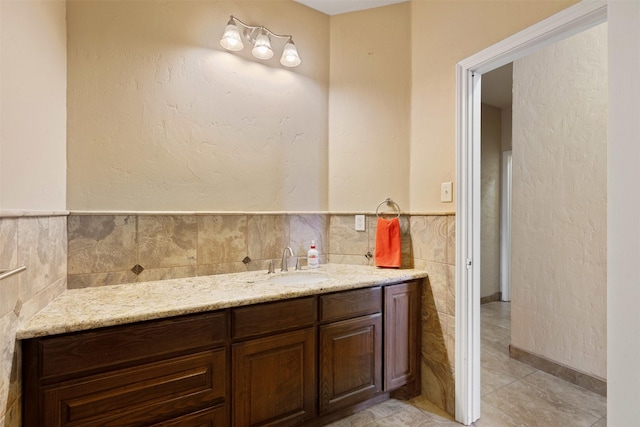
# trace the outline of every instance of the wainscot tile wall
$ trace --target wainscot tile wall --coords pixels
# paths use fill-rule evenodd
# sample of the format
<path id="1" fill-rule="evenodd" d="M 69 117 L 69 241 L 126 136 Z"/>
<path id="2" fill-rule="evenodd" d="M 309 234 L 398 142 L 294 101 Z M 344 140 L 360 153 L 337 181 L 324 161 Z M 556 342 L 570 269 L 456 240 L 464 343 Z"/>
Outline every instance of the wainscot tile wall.
<path id="1" fill-rule="evenodd" d="M 70 215 L 68 220 L 69 244 L 68 276 L 70 289 L 106 285 L 247 271 L 266 270 L 271 259 L 279 270 L 284 247 L 291 246 L 296 256 L 305 256 L 312 239 L 318 245 L 321 255 L 321 262 L 327 262 L 326 247 L 328 230 L 326 215 L 264 215 Z M 289 259 L 292 268 L 296 261 Z"/>
<path id="2" fill-rule="evenodd" d="M 58 216 L 0 216 L 0 269 L 12 269 L 23 265 L 27 267 L 26 271 L 14 275 L 0 281 L 0 371 L 0 427 L 21 427 L 21 397 L 22 393 L 21 374 L 21 350 L 15 338 L 17 328 L 67 288 L 67 219 L 66 214 Z"/>
<path id="3" fill-rule="evenodd" d="M 73 215 L 68 216 L 68 288 L 78 288 L 163 279 L 259 270 L 265 270 L 273 259 L 278 270 L 284 247 L 291 246 L 295 255 L 305 257 L 312 239 L 316 241 L 323 262 L 364 265 L 374 265 L 376 216 L 367 214 L 366 231 L 355 231 L 354 215 L 297 214 L 153 215 Z M 429 273 L 422 295 L 422 394 L 450 414 L 454 414 L 455 260 L 455 217 L 451 215 L 401 215 L 402 268 L 420 268 Z"/>

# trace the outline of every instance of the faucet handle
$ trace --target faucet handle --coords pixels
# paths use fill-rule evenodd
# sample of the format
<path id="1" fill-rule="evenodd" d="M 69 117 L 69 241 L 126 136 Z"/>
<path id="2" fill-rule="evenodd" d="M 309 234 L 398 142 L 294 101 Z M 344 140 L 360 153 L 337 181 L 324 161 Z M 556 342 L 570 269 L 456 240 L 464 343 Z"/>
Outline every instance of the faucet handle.
<path id="1" fill-rule="evenodd" d="M 268 266 L 268 273 L 266 274 L 270 274 L 275 273 L 275 269 L 274 262 L 273 260 L 270 260 Z"/>

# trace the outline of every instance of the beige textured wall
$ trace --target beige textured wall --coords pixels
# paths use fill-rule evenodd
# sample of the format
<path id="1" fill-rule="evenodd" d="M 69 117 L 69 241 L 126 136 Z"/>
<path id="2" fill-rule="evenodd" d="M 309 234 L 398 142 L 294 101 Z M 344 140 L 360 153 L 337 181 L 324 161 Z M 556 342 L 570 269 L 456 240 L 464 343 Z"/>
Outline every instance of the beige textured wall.
<path id="1" fill-rule="evenodd" d="M 571 0 L 533 1 L 521 1 L 447 0 L 425 1 L 412 1 L 412 85 L 410 187 L 410 209 L 415 212 L 455 212 L 455 203 L 440 203 L 440 182 L 454 181 L 454 199 L 456 194 L 455 177 L 455 102 L 456 98 L 455 77 L 455 66 L 457 62 L 575 3 Z"/>
<path id="2" fill-rule="evenodd" d="M 65 194 L 66 170 L 66 38 L 64 1 L 3 1 L 0 6 L 0 269 L 26 266 L 27 270 L 0 281 L 0 394 L 0 426 L 21 427 L 21 368 L 19 347 L 14 339 L 17 327 L 66 289 L 66 216 L 25 216 L 31 211 L 63 211 L 66 206 Z M 6 211 L 20 211 L 19 217 L 13 216 Z"/>
<path id="3" fill-rule="evenodd" d="M 373 211 L 385 197 L 391 197 L 405 210 L 409 210 L 409 158 L 411 91 L 411 31 L 410 2 L 364 11 L 333 16 L 331 20 L 331 48 L 329 122 L 329 208 L 333 211 Z"/>
<path id="4" fill-rule="evenodd" d="M 606 379 L 607 202 L 607 28 L 604 24 L 514 62 L 513 145 L 512 295 L 512 345 L 592 375 Z"/>
<path id="5" fill-rule="evenodd" d="M 296 210 L 371 211 L 385 196 L 393 197 L 408 212 L 453 212 L 456 205 L 439 202 L 440 182 L 455 180 L 455 62 L 571 5 L 574 1 L 444 1 L 414 2 L 340 16 L 329 17 L 298 4 L 285 0 L 265 2 L 198 2 L 93 1 L 69 3 L 69 139 L 68 208 L 78 210 Z M 219 50 L 218 39 L 229 13 L 294 34 L 304 62 L 301 68 L 291 71 L 268 67 Z M 331 58 L 331 91 L 329 96 L 329 54 Z"/>
<path id="6" fill-rule="evenodd" d="M 69 86 L 68 109 L 68 207 L 73 210 L 147 210 L 264 211 L 327 210 L 327 156 L 329 17 L 292 1 L 105 1 L 69 1 L 67 14 Z M 266 64 L 252 58 L 247 42 L 242 54 L 229 53 L 220 47 L 219 41 L 231 13 L 249 24 L 263 25 L 275 32 L 293 35 L 303 62 L 296 69 L 286 69 L 279 64 L 277 54 Z"/>
<path id="7" fill-rule="evenodd" d="M 481 120 L 481 255 L 481 297 L 491 296 L 500 291 L 500 228 L 501 176 L 501 133 L 502 129 L 501 120 L 501 109 L 482 103 Z"/>
<path id="8" fill-rule="evenodd" d="M 40 211 L 61 210 L 66 209 L 66 46 L 65 1 L 10 1 L 2 0 L 1 5 L 0 90 L 0 210 L 36 210 Z"/>

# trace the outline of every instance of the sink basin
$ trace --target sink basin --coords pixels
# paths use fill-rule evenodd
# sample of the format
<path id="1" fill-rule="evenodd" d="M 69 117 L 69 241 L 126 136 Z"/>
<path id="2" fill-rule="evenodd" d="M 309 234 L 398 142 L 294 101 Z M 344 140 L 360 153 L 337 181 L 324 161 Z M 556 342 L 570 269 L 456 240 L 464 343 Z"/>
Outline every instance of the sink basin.
<path id="1" fill-rule="evenodd" d="M 323 273 L 319 273 L 301 272 L 295 273 L 286 273 L 282 275 L 272 277 L 268 279 L 270 283 L 289 285 L 294 285 L 313 284 L 322 282 L 326 281 L 330 279 L 330 275 Z"/>

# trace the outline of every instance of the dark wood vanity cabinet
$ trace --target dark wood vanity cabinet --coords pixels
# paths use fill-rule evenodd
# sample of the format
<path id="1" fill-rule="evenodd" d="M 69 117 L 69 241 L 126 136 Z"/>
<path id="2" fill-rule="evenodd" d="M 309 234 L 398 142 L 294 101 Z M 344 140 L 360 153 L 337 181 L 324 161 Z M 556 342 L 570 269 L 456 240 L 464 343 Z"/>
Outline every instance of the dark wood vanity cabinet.
<path id="1" fill-rule="evenodd" d="M 33 426 L 282 426 L 317 425 L 371 399 L 393 391 L 406 391 L 399 397 L 412 397 L 419 393 L 420 320 L 420 281 L 365 288 L 184 316 L 33 339 L 23 341 L 24 426 Z"/>
<path id="2" fill-rule="evenodd" d="M 159 320 L 23 341 L 24 405 L 24 426 L 119 426 L 188 425 L 190 421 L 196 425 L 208 425 L 226 425 L 228 416 L 227 341 L 227 316 L 226 311 Z"/>

